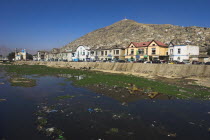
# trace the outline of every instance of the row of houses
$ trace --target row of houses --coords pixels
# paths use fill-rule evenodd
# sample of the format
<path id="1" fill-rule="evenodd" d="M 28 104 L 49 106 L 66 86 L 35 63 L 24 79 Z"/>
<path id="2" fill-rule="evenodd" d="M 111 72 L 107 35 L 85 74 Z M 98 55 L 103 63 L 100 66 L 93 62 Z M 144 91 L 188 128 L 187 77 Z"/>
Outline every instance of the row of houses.
<path id="1" fill-rule="evenodd" d="M 206 61 L 209 57 L 206 51 L 204 50 L 199 50 L 199 46 L 189 45 L 175 45 L 171 43 L 167 45 L 159 41 L 153 40 L 152 41 L 146 42 L 132 42 L 126 47 L 115 45 L 108 49 L 107 47 L 103 46 L 96 49 L 91 49 L 90 47 L 84 46 L 79 46 L 73 50 L 71 49 L 61 50 L 57 48 L 51 49 L 53 50 L 49 52 L 45 51 L 38 51 L 37 55 L 38 56 L 33 59 L 40 61 L 40 60 L 47 61 L 64 61 L 62 60 L 69 61 L 101 61 L 105 60 L 106 61 L 117 60 L 136 61 L 141 60 L 150 61 L 157 60 L 174 61 L 178 61 L 183 62 L 181 61 L 187 60 L 191 61 L 194 60 L 202 62 Z"/>

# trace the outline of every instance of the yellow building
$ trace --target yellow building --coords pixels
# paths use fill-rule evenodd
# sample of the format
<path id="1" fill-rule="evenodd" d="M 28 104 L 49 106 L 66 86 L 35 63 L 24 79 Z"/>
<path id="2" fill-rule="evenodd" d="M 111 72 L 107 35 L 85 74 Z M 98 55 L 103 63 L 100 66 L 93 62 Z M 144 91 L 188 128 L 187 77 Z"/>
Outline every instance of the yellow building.
<path id="1" fill-rule="evenodd" d="M 159 41 L 152 40 L 149 44 L 148 47 L 148 60 L 152 61 L 153 60 L 168 60 L 168 46 L 165 44 Z"/>
<path id="2" fill-rule="evenodd" d="M 126 48 L 125 53 L 125 59 L 129 61 L 146 60 L 152 61 L 153 60 L 167 60 L 168 58 L 168 46 L 163 43 L 159 41 L 151 40 L 153 41 L 147 42 L 141 42 L 139 43 L 135 42 L 131 42 L 129 46 Z"/>
<path id="3" fill-rule="evenodd" d="M 150 42 L 141 42 L 139 43 L 135 42 L 131 42 L 129 46 L 126 48 L 125 53 L 125 59 L 128 61 L 135 61 L 145 59 L 147 59 L 148 46 Z"/>

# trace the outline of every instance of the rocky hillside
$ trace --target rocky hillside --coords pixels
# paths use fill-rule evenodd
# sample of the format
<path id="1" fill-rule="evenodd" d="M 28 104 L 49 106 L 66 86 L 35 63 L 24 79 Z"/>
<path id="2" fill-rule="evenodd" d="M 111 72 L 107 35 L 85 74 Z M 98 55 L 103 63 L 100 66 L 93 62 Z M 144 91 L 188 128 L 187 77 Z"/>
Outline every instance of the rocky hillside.
<path id="1" fill-rule="evenodd" d="M 171 41 L 175 44 L 177 45 L 184 44 L 188 44 L 201 46 L 206 47 L 210 47 L 210 28 L 198 27 L 194 26 L 188 27 L 184 27 L 167 24 L 160 25 L 156 24 L 146 24 L 138 23 L 132 20 L 122 20 L 111 25 L 94 31 L 87 34 L 77 39 L 63 47 L 62 49 L 72 48 L 76 48 L 77 46 L 82 45 L 88 46 L 91 48 L 97 48 L 103 46 L 107 48 L 111 47 L 114 45 L 119 45 L 124 47 L 128 46 L 130 42 L 139 42 L 150 41 L 154 39 L 157 40 L 161 41 L 167 44 Z"/>

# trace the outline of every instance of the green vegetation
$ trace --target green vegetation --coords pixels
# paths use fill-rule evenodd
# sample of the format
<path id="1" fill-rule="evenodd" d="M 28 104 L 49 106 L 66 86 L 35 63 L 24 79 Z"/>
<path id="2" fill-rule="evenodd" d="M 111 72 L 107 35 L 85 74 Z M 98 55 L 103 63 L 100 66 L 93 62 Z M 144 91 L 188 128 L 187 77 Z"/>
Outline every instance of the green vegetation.
<path id="1" fill-rule="evenodd" d="M 175 85 L 169 85 L 169 84 L 158 81 L 148 79 L 131 75 L 114 74 L 98 72 L 96 71 L 88 71 L 78 70 L 63 68 L 53 68 L 44 66 L 36 65 L 20 65 L 22 66 L 16 65 L 6 65 L 8 66 L 4 66 L 7 71 L 7 72 L 25 75 L 37 74 L 42 75 L 52 75 L 65 74 L 69 74 L 73 77 L 77 77 L 78 76 L 83 75 L 84 79 L 77 80 L 73 78 L 71 78 L 75 85 L 81 86 L 98 85 L 96 84 L 106 85 L 111 87 L 115 86 L 116 87 L 128 88 L 130 84 L 134 85 L 138 88 L 150 89 L 154 92 L 156 92 L 175 96 L 179 98 L 183 98 L 187 99 L 191 98 L 204 99 L 209 99 L 210 95 L 209 88 L 199 88 L 199 90 L 197 90 L 190 88 L 183 87 Z"/>
<path id="2" fill-rule="evenodd" d="M 64 86 L 67 84 L 65 83 L 59 83 L 59 85 Z"/>
<path id="3" fill-rule="evenodd" d="M 15 52 L 12 52 L 7 55 L 9 56 L 7 56 L 10 61 L 12 61 L 15 57 Z"/>

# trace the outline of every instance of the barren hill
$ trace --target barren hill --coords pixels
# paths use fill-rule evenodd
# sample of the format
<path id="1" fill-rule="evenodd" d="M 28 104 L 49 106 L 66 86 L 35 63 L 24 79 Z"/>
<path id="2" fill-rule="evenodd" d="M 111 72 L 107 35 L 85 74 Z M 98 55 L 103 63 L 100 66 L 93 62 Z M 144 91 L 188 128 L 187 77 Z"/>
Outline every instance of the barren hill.
<path id="1" fill-rule="evenodd" d="M 108 48 L 113 46 L 114 45 L 119 45 L 124 47 L 128 46 L 130 42 L 139 42 L 150 41 L 154 39 L 157 40 L 161 41 L 167 44 L 171 41 L 175 44 L 177 45 L 184 44 L 189 44 L 201 46 L 208 47 L 210 46 L 210 28 L 192 26 L 190 27 L 184 27 L 167 24 L 157 25 L 159 24 L 144 24 L 131 20 L 122 20 L 120 21 L 115 23 L 109 26 L 99 29 L 98 29 L 83 36 L 77 39 L 63 47 L 62 49 L 71 48 L 75 48 L 80 45 L 83 45 L 88 46 L 91 48 L 97 48 L 102 46 Z"/>

